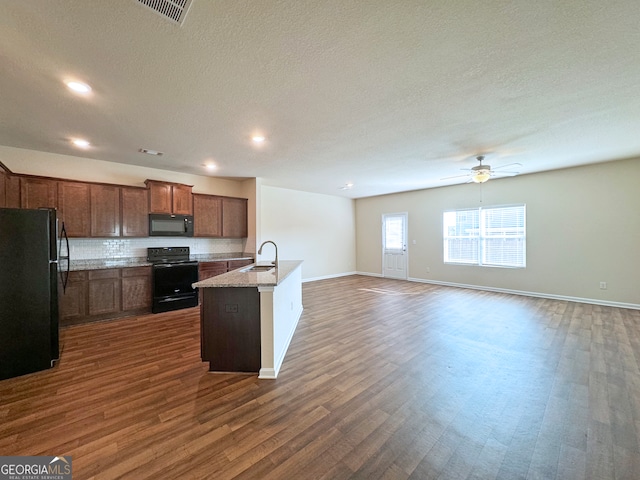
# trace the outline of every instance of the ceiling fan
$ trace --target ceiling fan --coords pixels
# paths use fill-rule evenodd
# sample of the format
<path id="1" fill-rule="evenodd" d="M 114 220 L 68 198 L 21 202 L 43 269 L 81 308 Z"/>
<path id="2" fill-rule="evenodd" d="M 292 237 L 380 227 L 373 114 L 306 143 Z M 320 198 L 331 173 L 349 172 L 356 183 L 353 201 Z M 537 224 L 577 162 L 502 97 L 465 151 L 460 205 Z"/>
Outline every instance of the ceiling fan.
<path id="1" fill-rule="evenodd" d="M 471 182 L 478 183 L 483 183 L 496 176 L 515 176 L 521 172 L 515 171 L 507 171 L 502 169 L 517 166 L 523 165 L 519 163 L 513 163 L 500 166 L 492 169 L 490 165 L 484 164 L 482 163 L 485 157 L 484 155 L 479 155 L 475 157 L 479 164 L 471 168 L 464 168 L 461 170 L 466 170 L 470 173 L 460 175 L 445 177 L 440 180 L 444 180 L 463 177 L 468 177 L 469 179 L 467 183 Z"/>

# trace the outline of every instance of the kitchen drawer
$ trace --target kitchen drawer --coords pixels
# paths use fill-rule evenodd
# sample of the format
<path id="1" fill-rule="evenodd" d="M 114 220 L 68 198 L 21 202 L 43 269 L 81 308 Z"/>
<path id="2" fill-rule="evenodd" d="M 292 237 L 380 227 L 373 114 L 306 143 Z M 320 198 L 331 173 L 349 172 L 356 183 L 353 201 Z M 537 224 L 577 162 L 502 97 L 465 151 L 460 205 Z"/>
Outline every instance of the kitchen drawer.
<path id="1" fill-rule="evenodd" d="M 132 267 L 122 268 L 122 277 L 124 278 L 128 277 L 143 276 L 151 275 L 151 266 L 141 266 L 139 267 Z"/>
<path id="2" fill-rule="evenodd" d="M 70 273 L 69 271 L 68 282 L 86 281 L 88 278 L 88 272 L 86 271 L 71 271 Z M 66 273 L 62 271 L 62 275 L 66 275 Z"/>
<path id="3" fill-rule="evenodd" d="M 203 262 L 199 263 L 199 280 L 202 280 L 228 272 L 228 261 L 214 261 L 212 262 Z"/>
<path id="4" fill-rule="evenodd" d="M 228 263 L 228 269 L 229 271 L 237 269 L 246 266 L 250 265 L 254 263 L 254 261 L 250 259 L 245 259 L 247 260 L 230 260 Z"/>
<path id="5" fill-rule="evenodd" d="M 120 278 L 120 269 L 114 268 L 113 269 L 93 270 L 88 270 L 89 276 L 89 280 L 106 279 Z"/>

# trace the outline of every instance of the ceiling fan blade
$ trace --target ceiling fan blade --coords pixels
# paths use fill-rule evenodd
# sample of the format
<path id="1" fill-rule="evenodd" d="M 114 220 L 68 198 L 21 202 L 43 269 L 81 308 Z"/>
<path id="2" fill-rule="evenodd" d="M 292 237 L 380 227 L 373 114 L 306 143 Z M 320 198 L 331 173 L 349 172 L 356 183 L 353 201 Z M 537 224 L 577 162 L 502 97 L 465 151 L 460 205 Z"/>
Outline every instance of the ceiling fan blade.
<path id="1" fill-rule="evenodd" d="M 510 164 L 502 165 L 497 167 L 493 169 L 494 171 L 497 170 L 509 167 L 516 166 L 522 166 L 522 164 L 520 163 L 512 163 Z"/>
<path id="2" fill-rule="evenodd" d="M 468 177 L 470 175 L 468 174 L 462 174 L 464 175 L 460 175 L 445 177 L 444 177 L 439 180 L 446 180 L 451 179 L 464 177 Z"/>
<path id="3" fill-rule="evenodd" d="M 494 171 L 495 175 L 504 176 L 514 176 L 519 174 L 521 172 L 507 171 L 497 171 L 499 172 L 495 172 Z"/>

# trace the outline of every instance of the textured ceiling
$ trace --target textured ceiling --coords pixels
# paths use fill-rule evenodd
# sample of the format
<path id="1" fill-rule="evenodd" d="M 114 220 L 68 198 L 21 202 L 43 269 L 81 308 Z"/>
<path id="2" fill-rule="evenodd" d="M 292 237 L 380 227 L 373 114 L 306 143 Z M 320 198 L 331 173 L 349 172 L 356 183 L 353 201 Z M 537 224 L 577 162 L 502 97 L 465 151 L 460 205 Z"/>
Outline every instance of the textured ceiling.
<path id="1" fill-rule="evenodd" d="M 441 180 L 477 163 L 472 156 L 485 152 L 492 167 L 519 161 L 521 174 L 640 155 L 640 1 L 628 0 L 606 2 L 587 0 L 528 1 L 406 0 L 194 0 L 182 26 L 166 20 L 133 0 L 25 0 L 3 2 L 0 18 L 0 145 L 65 154 L 203 175 L 206 160 L 217 163 L 216 177 L 262 177 L 265 184 L 353 198 L 464 182 L 466 178 Z M 87 81 L 95 90 L 89 98 L 74 97 L 61 82 L 69 77 Z M 71 137 L 88 138 L 93 148 L 81 152 L 68 144 Z M 258 130 L 268 137 L 262 148 L 253 148 L 249 137 Z M 161 158 L 137 153 L 140 147 L 163 151 Z M 339 189 L 350 181 L 356 185 L 350 190 Z"/>

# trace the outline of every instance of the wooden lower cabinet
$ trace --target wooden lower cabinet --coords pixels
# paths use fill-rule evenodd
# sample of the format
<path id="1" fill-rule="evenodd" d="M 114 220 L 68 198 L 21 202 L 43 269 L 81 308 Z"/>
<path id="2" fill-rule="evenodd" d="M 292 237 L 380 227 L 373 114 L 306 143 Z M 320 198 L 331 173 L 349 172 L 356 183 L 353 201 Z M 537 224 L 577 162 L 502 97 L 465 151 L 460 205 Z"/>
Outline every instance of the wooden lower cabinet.
<path id="1" fill-rule="evenodd" d="M 152 295 L 152 267 L 148 266 L 102 269 L 70 272 L 65 290 L 63 292 L 62 279 L 65 274 L 59 275 L 59 318 L 61 326 L 76 324 L 142 314 L 151 313 Z M 199 266 L 199 281 L 254 263 L 252 259 L 240 260 L 201 262 Z M 202 303 L 202 289 L 200 289 L 200 302 Z"/>
<path id="2" fill-rule="evenodd" d="M 230 271 L 246 266 L 250 265 L 254 263 L 254 259 L 247 259 L 245 260 L 232 260 L 228 261 L 228 271 Z"/>
<path id="3" fill-rule="evenodd" d="M 61 326 L 76 324 L 140 314 L 151 312 L 151 267 L 143 266 L 141 267 L 119 268 L 70 272 L 66 288 L 64 292 L 60 279 L 59 294 L 59 318 Z"/>
<path id="4" fill-rule="evenodd" d="M 226 273 L 228 270 L 228 261 L 212 261 L 210 262 L 200 262 L 198 266 L 198 270 L 199 280 L 200 281 Z M 199 289 L 199 302 L 202 306 L 202 301 L 203 289 Z"/>
<path id="5" fill-rule="evenodd" d="M 74 271 L 69 273 L 66 288 L 63 289 L 63 279 L 60 277 L 59 288 L 59 319 L 61 325 L 67 325 L 82 322 L 88 315 L 88 271 Z"/>
<path id="6" fill-rule="evenodd" d="M 151 267 L 134 267 L 130 268 L 122 269 L 122 307 L 123 311 L 150 311 L 152 303 L 151 274 Z"/>
<path id="7" fill-rule="evenodd" d="M 211 262 L 200 262 L 198 272 L 200 281 L 209 278 L 228 272 L 228 261 L 213 261 Z"/>
<path id="8" fill-rule="evenodd" d="M 120 269 L 107 269 L 105 270 L 95 270 L 89 271 L 89 282 L 88 286 L 89 304 L 89 316 L 104 314 L 113 314 L 121 311 L 121 290 Z"/>
<path id="9" fill-rule="evenodd" d="M 244 259 L 240 260 L 219 261 L 199 262 L 199 281 L 219 275 L 254 263 L 253 259 Z"/>
<path id="10" fill-rule="evenodd" d="M 226 273 L 228 272 L 254 263 L 252 259 L 246 259 L 242 260 L 217 261 L 203 262 L 199 262 L 199 281 Z M 199 296 L 200 305 L 202 303 L 202 289 L 200 289 Z"/>

